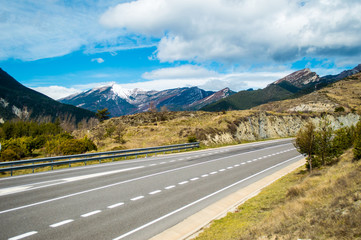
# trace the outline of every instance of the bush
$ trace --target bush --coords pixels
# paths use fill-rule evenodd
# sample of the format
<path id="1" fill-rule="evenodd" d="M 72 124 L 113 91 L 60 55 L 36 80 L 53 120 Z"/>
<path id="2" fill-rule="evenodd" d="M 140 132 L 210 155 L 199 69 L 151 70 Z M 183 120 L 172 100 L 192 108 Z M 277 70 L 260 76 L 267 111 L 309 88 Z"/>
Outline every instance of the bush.
<path id="1" fill-rule="evenodd" d="M 71 155 L 84 153 L 88 151 L 96 150 L 97 148 L 95 144 L 89 139 L 86 137 L 83 139 L 74 139 L 71 135 L 65 134 L 61 134 L 46 142 L 45 146 L 45 150 L 48 155 Z"/>
<path id="2" fill-rule="evenodd" d="M 20 158 L 13 149 L 8 148 L 8 149 L 3 150 L 1 153 L 1 160 L 4 161 L 9 161 L 18 160 Z"/>
<path id="3" fill-rule="evenodd" d="M 197 141 L 197 140 L 196 136 L 192 135 L 193 136 L 188 136 L 188 143 L 198 142 Z"/>
<path id="4" fill-rule="evenodd" d="M 345 112 L 345 111 L 344 107 L 340 106 L 341 107 L 336 107 L 335 110 L 335 112 Z"/>
<path id="5" fill-rule="evenodd" d="M 360 160 L 361 158 L 361 122 L 360 120 L 356 126 L 355 131 L 354 149 L 353 151 L 354 153 L 354 157 L 356 160 Z"/>
<path id="6" fill-rule="evenodd" d="M 80 140 L 74 139 L 68 139 L 60 144 L 59 149 L 62 155 L 67 155 L 80 154 L 86 152 L 86 147 L 84 143 Z"/>
<path id="7" fill-rule="evenodd" d="M 361 138 L 357 138 L 359 139 L 356 139 L 353 152 L 354 152 L 354 157 L 356 160 L 360 160 L 361 158 Z"/>

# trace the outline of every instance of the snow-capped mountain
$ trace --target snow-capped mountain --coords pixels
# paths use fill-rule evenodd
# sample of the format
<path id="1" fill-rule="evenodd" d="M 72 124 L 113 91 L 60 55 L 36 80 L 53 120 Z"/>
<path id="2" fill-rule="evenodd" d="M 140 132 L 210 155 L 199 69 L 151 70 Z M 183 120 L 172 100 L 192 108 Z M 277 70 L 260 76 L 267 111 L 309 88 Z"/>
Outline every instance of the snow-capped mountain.
<path id="1" fill-rule="evenodd" d="M 218 92 L 206 91 L 197 87 L 188 87 L 172 89 L 160 91 L 148 91 L 140 89 L 126 89 L 117 84 L 110 85 L 92 89 L 79 94 L 75 94 L 59 100 L 60 102 L 73 105 L 93 111 L 96 111 L 107 107 L 112 117 L 147 111 L 151 105 L 155 107 L 159 110 L 164 106 L 171 111 L 196 110 L 207 104 L 217 101 L 234 93 L 227 88 L 227 90 L 222 90 Z"/>

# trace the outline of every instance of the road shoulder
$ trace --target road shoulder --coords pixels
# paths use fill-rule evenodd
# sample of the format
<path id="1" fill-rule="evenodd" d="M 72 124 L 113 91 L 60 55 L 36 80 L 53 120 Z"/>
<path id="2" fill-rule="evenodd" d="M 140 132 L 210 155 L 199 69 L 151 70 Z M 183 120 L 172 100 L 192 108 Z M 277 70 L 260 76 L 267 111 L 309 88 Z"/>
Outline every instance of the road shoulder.
<path id="1" fill-rule="evenodd" d="M 285 175 L 293 171 L 299 167 L 305 164 L 305 159 L 302 159 L 294 163 L 246 187 L 209 206 L 167 230 L 151 238 L 151 240 L 160 240 L 165 239 L 172 240 L 191 239 L 197 236 L 201 232 L 203 228 L 210 224 L 211 221 L 224 217 L 228 212 L 232 211 L 240 205 L 249 199 L 255 196 L 264 188 Z"/>

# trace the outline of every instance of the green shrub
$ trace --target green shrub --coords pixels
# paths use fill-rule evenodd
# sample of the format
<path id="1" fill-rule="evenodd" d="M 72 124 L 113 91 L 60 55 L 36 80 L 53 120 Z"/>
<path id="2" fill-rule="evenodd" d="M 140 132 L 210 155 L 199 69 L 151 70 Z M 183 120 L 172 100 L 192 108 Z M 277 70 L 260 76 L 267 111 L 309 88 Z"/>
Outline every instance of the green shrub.
<path id="1" fill-rule="evenodd" d="M 9 149 L 2 150 L 1 153 L 1 160 L 4 161 L 9 161 L 18 160 L 20 158 L 13 149 L 7 148 Z"/>
<path id="2" fill-rule="evenodd" d="M 355 132 L 354 148 L 353 153 L 354 151 L 354 157 L 356 160 L 360 160 L 361 158 L 361 121 L 359 121 L 355 128 Z"/>
<path id="3" fill-rule="evenodd" d="M 190 136 L 188 136 L 188 143 L 198 142 L 197 141 L 197 140 L 196 136 L 192 135 Z"/>
<path id="4" fill-rule="evenodd" d="M 340 106 L 341 107 L 336 107 L 335 110 L 335 112 L 345 112 L 345 111 L 344 107 Z"/>
<path id="5" fill-rule="evenodd" d="M 354 152 L 354 157 L 356 160 L 360 160 L 361 158 L 361 138 L 357 138 L 359 139 L 356 139 L 353 152 Z"/>

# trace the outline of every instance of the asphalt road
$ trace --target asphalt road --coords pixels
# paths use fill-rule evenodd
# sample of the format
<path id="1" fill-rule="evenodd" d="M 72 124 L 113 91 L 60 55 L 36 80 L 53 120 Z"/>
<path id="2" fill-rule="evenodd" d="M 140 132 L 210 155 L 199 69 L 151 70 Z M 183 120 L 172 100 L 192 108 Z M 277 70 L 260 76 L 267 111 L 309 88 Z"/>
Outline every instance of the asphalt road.
<path id="1" fill-rule="evenodd" d="M 171 227 L 204 208 L 234 192 L 279 170 L 303 158 L 295 149 L 290 140 L 277 140 L 206 150 L 166 155 L 154 157 L 67 169 L 0 179 L 0 239 L 147 239 Z"/>

